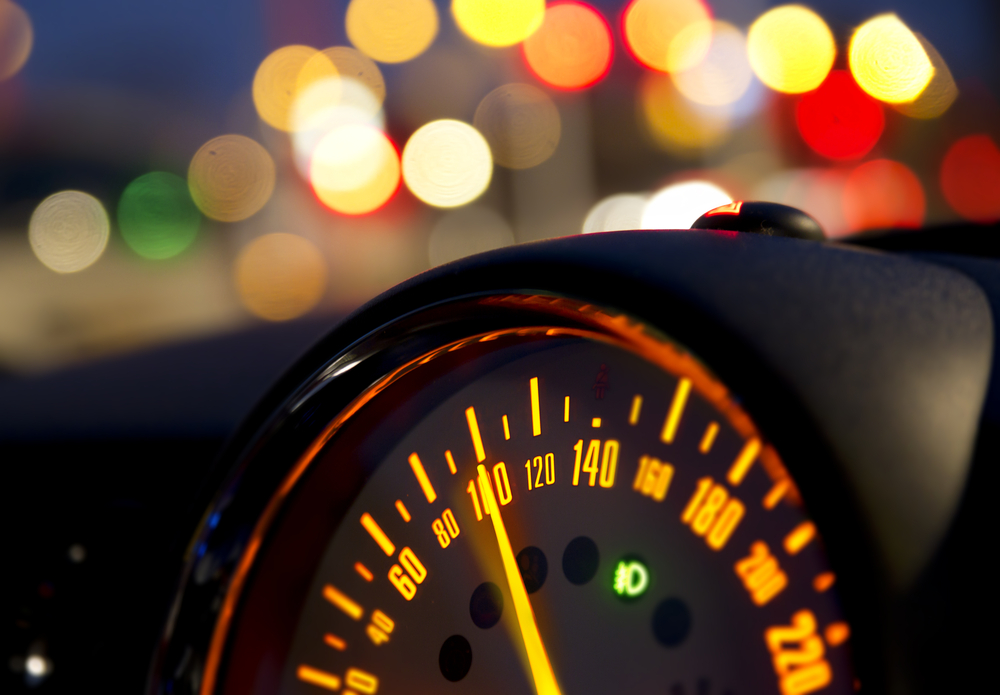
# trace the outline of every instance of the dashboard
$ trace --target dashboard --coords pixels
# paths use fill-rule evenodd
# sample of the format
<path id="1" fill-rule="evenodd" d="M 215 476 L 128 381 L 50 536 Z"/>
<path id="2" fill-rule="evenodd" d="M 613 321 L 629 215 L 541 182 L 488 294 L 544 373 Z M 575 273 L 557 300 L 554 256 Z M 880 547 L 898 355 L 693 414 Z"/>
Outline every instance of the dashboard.
<path id="1" fill-rule="evenodd" d="M 99 685 L 111 692 L 190 693 L 598 692 L 743 693 L 926 692 L 987 684 L 989 652 L 977 629 L 994 609 L 988 578 L 988 504 L 998 419 L 993 316 L 1000 289 L 990 227 L 954 226 L 907 235 L 881 234 L 835 243 L 714 230 L 604 233 L 540 242 L 474 256 L 419 275 L 342 320 L 299 322 L 152 352 L 30 380 L 0 381 L 6 546 L 18 561 L 6 578 L 7 691 L 61 692 Z"/>

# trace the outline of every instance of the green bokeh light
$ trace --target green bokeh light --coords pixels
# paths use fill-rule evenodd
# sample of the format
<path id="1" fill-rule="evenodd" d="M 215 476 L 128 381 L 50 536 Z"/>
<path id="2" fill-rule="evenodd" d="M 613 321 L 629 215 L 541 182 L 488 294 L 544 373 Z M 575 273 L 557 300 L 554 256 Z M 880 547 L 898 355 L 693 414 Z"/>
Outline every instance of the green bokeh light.
<path id="1" fill-rule="evenodd" d="M 188 247 L 194 241 L 200 225 L 200 213 L 192 200 L 185 178 L 166 172 L 152 172 L 140 176 L 129 184 L 123 193 L 118 206 L 118 223 L 125 242 L 139 255 L 148 259 L 161 260 L 176 256 Z"/>

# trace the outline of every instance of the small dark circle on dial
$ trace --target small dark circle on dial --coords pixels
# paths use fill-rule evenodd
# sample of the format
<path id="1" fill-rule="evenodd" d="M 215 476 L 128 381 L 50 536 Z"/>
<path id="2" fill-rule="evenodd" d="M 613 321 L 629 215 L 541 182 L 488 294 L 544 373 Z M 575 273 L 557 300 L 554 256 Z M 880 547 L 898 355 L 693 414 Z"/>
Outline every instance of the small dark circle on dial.
<path id="1" fill-rule="evenodd" d="M 599 563 L 599 553 L 596 543 L 587 536 L 579 536 L 571 541 L 564 551 L 562 563 L 564 573 L 568 581 L 576 585 L 583 585 L 590 581 L 596 574 Z"/>
<path id="2" fill-rule="evenodd" d="M 685 602 L 677 598 L 667 598 L 660 602 L 654 611 L 652 619 L 652 626 L 654 635 L 661 644 L 668 647 L 675 647 L 683 643 L 690 631 L 692 620 L 690 612 Z"/>
<path id="3" fill-rule="evenodd" d="M 473 623 L 481 629 L 491 628 L 499 622 L 503 611 L 503 595 L 499 587 L 491 582 L 484 582 L 475 589 L 470 600 L 470 613 Z"/>
<path id="4" fill-rule="evenodd" d="M 439 654 L 439 664 L 443 677 L 452 682 L 458 682 L 467 675 L 471 667 L 472 659 L 471 645 L 465 637 L 456 634 L 451 636 L 444 641 Z"/>
<path id="5" fill-rule="evenodd" d="M 539 590 L 543 585 L 547 577 L 548 566 L 546 556 L 542 550 L 533 546 L 528 546 L 518 553 L 516 559 L 527 593 L 531 594 Z"/>

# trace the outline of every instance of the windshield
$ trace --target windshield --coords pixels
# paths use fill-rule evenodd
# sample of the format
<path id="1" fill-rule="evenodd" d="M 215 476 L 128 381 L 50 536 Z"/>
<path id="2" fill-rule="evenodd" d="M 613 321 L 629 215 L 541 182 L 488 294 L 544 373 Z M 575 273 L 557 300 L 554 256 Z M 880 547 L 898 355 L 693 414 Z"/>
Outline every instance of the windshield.
<path id="1" fill-rule="evenodd" d="M 477 252 L 552 237 L 613 230 L 687 228 L 702 212 L 737 199 L 779 201 L 810 212 L 832 239 L 870 229 L 1000 220 L 1000 58 L 997 5 L 990 0 L 948 2 L 825 0 L 797 6 L 730 0 L 642 0 L 582 3 L 535 0 L 380 0 L 259 2 L 0 0 L 0 371 L 30 372 L 147 345 L 233 330 L 254 323 L 339 315 L 421 270 Z"/>

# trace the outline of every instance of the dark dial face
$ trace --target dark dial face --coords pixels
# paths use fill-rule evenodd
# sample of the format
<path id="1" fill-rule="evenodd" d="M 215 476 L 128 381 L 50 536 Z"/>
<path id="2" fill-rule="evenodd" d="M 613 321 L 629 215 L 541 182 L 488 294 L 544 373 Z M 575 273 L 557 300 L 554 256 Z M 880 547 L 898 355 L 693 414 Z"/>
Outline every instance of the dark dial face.
<path id="1" fill-rule="evenodd" d="M 464 341 L 411 366 L 409 378 L 378 387 L 359 401 L 358 417 L 330 430 L 302 460 L 310 467 L 286 505 L 301 508 L 285 526 L 329 514 L 321 500 L 344 497 L 333 472 L 339 468 L 367 472 L 340 487 L 359 491 L 341 504 L 342 518 L 297 586 L 301 592 L 281 665 L 273 680 L 286 693 L 559 693 L 842 693 L 855 691 L 848 636 L 823 546 L 779 457 L 720 383 L 691 357 L 667 342 L 644 355 L 604 337 L 579 331 L 541 328 L 507 332 Z M 420 388 L 403 388 L 402 381 L 434 368 Z M 228 663 L 229 672 L 249 668 L 236 653 Z"/>

